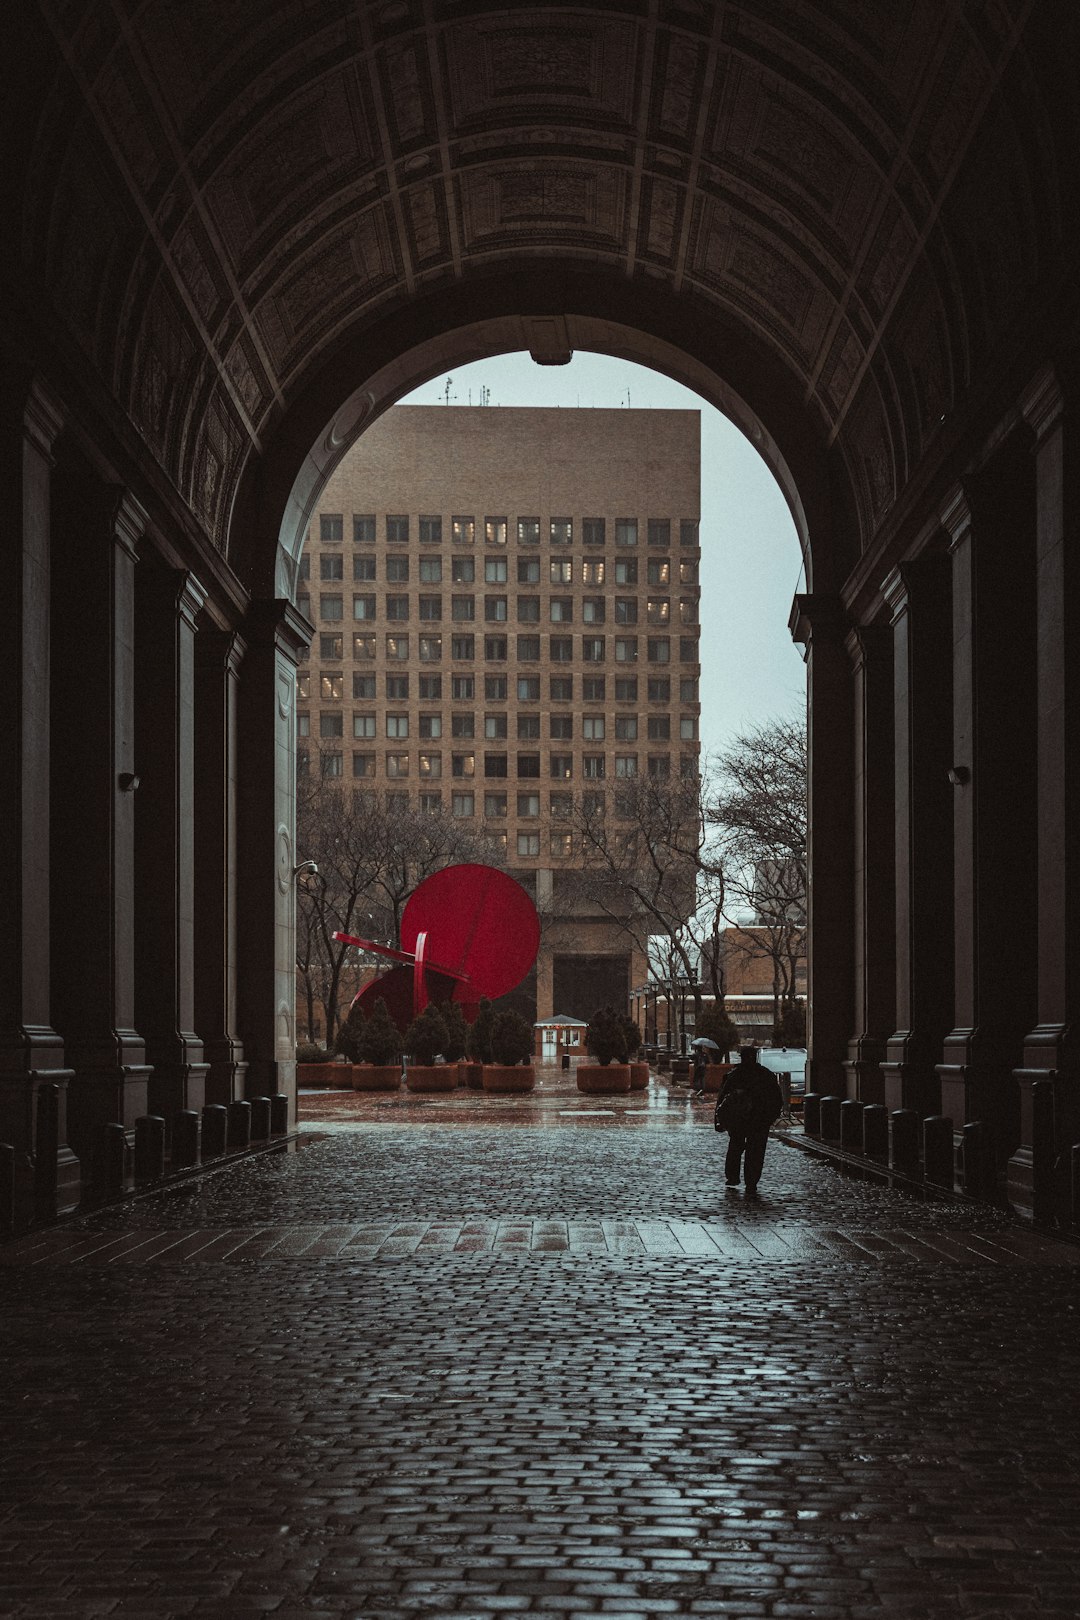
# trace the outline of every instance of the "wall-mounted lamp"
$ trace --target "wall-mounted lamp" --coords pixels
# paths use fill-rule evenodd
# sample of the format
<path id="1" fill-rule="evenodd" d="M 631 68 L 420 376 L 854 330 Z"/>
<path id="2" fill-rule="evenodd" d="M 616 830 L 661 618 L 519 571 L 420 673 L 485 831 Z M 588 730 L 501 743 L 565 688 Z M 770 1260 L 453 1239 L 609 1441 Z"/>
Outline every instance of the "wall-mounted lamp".
<path id="1" fill-rule="evenodd" d="M 128 772 L 119 773 L 118 780 L 118 784 L 121 791 L 128 793 L 133 793 L 137 791 L 140 785 L 140 779 L 138 775 Z"/>
<path id="2" fill-rule="evenodd" d="M 956 765 L 949 768 L 948 773 L 948 779 L 954 787 L 965 786 L 970 780 L 971 774 L 968 767 L 961 765 Z"/>
<path id="3" fill-rule="evenodd" d="M 311 859 L 307 859 L 293 867 L 293 878 L 303 875 L 308 876 L 314 876 L 318 875 L 318 867 L 315 861 Z"/>

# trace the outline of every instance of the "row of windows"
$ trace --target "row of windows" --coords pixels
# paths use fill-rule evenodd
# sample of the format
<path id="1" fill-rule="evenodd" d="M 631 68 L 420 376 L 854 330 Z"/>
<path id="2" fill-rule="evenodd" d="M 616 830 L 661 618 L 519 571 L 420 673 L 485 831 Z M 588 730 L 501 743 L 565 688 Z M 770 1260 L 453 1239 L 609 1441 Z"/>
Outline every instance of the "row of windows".
<path id="1" fill-rule="evenodd" d="M 473 661 L 477 656 L 477 639 L 471 632 L 450 635 L 450 657 L 456 661 Z M 439 633 L 418 635 L 417 656 L 421 662 L 436 662 L 442 660 L 444 637 Z M 359 661 L 371 661 L 377 657 L 377 638 L 374 632 L 353 632 L 352 637 L 352 658 Z M 384 655 L 389 662 L 409 661 L 410 639 L 408 633 L 389 633 L 385 636 Z M 608 653 L 605 636 L 581 635 L 580 658 L 582 662 L 604 662 Z M 554 664 L 575 662 L 573 637 L 552 635 L 548 639 L 549 658 Z M 508 657 L 509 638 L 505 635 L 486 635 L 481 638 L 483 659 L 503 663 Z M 647 662 L 664 665 L 672 661 L 672 638 L 649 636 L 646 643 Z M 611 638 L 615 663 L 637 663 L 639 654 L 638 636 Z M 541 636 L 519 634 L 516 638 L 516 654 L 518 662 L 537 662 L 541 656 Z M 330 635 L 320 638 L 320 658 L 333 660 L 343 658 L 344 635 Z M 695 636 L 678 637 L 678 661 L 696 663 L 698 659 L 698 644 Z"/>
<path id="2" fill-rule="evenodd" d="M 669 596 L 646 598 L 646 623 L 664 627 L 671 622 L 672 604 Z M 383 605 L 383 617 L 390 622 L 407 622 L 410 617 L 410 598 L 406 595 L 386 594 Z M 639 618 L 639 603 L 636 597 L 615 597 L 613 604 L 613 622 L 617 625 L 635 625 Z M 483 617 L 486 622 L 507 622 L 509 615 L 509 598 L 504 595 L 489 595 L 482 599 Z M 472 622 L 477 616 L 477 599 L 472 595 L 450 597 L 450 619 L 460 622 Z M 574 598 L 551 596 L 548 602 L 548 616 L 551 623 L 572 623 L 574 619 Z M 352 617 L 358 621 L 376 620 L 379 615 L 376 595 L 372 593 L 352 596 Z M 443 596 L 420 594 L 417 605 L 419 621 L 438 622 L 443 619 Z M 538 623 L 541 619 L 541 597 L 517 595 L 516 604 L 516 621 Z M 582 622 L 591 624 L 604 623 L 606 618 L 605 597 L 585 597 L 580 604 Z M 322 619 L 331 621 L 343 619 L 343 598 L 339 595 L 321 594 L 319 612 Z M 698 606 L 696 596 L 679 598 L 677 606 L 680 622 L 685 625 L 697 624 Z M 301 599 L 302 611 L 307 612 L 307 599 Z"/>
<path id="3" fill-rule="evenodd" d="M 323 671 L 317 678 L 317 691 L 322 701 L 340 701 L 344 698 L 345 676 L 343 671 Z M 579 696 L 584 702 L 606 702 L 609 689 L 606 675 L 587 675 L 580 677 Z M 351 674 L 351 694 L 354 701 L 377 698 L 377 675 L 353 670 Z M 549 675 L 547 692 L 552 702 L 574 702 L 575 692 L 573 675 Z M 417 694 L 420 700 L 442 700 L 445 694 L 442 673 L 417 675 Z M 508 675 L 491 673 L 483 678 L 483 697 L 489 701 L 508 700 L 510 684 Z M 637 702 L 640 696 L 638 676 L 617 676 L 612 683 L 615 702 Z M 385 697 L 393 701 L 410 699 L 411 676 L 407 674 L 385 674 Z M 452 675 L 447 685 L 450 698 L 474 700 L 476 696 L 476 676 Z M 669 676 L 649 676 L 645 685 L 649 702 L 670 702 L 673 691 Z M 539 701 L 541 696 L 541 676 L 525 675 L 516 678 L 516 695 L 519 701 Z M 697 703 L 699 694 L 697 677 L 683 677 L 678 682 L 680 703 Z M 297 678 L 298 699 L 304 703 L 311 700 L 312 680 L 310 673 L 301 671 Z"/>
<path id="4" fill-rule="evenodd" d="M 474 515 L 453 515 L 448 526 L 451 540 L 455 546 L 473 546 L 477 538 L 477 521 Z M 481 522 L 485 545 L 505 546 L 512 528 L 506 516 L 487 516 Z M 602 517 L 581 518 L 580 543 L 588 548 L 607 544 L 607 520 Z M 385 518 L 384 538 L 388 544 L 407 544 L 410 540 L 410 515 L 389 513 Z M 558 546 L 574 544 L 574 519 L 569 516 L 550 517 L 546 533 L 550 544 Z M 375 544 L 377 522 L 374 514 L 352 514 L 352 534 L 354 545 Z M 319 537 L 321 544 L 341 543 L 344 537 L 344 514 L 320 514 Z M 514 531 L 519 545 L 540 545 L 542 524 L 539 516 L 517 517 Z M 631 516 L 613 520 L 614 543 L 618 546 L 637 546 L 639 537 L 639 520 Z M 418 533 L 421 544 L 440 544 L 443 539 L 443 517 L 420 514 L 418 520 Z M 672 524 L 668 518 L 648 518 L 645 527 L 649 546 L 671 546 Z M 679 545 L 697 547 L 700 527 L 696 518 L 679 520 Z"/>
<path id="5" fill-rule="evenodd" d="M 318 715 L 319 736 L 325 740 L 344 737 L 345 717 L 341 711 L 325 710 Z M 608 736 L 606 716 L 586 714 L 580 718 L 582 738 L 586 741 L 603 741 Z M 386 713 L 384 717 L 385 734 L 388 739 L 404 739 L 410 736 L 410 716 L 406 713 Z M 666 714 L 648 716 L 643 734 L 650 740 L 670 740 L 672 733 L 671 717 Z M 516 716 L 516 735 L 519 740 L 539 739 L 541 735 L 541 716 L 536 712 Z M 555 741 L 573 741 L 574 716 L 570 715 L 550 715 L 548 737 Z M 619 715 L 614 718 L 613 737 L 620 741 L 635 741 L 639 735 L 639 716 Z M 439 714 L 420 714 L 417 718 L 417 734 L 422 739 L 437 739 L 443 736 L 443 716 Z M 483 737 L 494 740 L 508 738 L 508 718 L 506 714 L 488 714 L 483 717 Z M 352 717 L 352 735 L 357 738 L 374 738 L 377 734 L 377 716 L 372 713 L 354 713 Z M 475 734 L 476 717 L 470 713 L 451 715 L 450 736 L 471 739 Z M 698 737 L 698 722 L 695 716 L 682 716 L 678 722 L 678 735 L 682 740 L 695 741 Z M 298 715 L 298 733 L 302 738 L 310 735 L 310 713 L 302 710 Z"/>
<path id="6" fill-rule="evenodd" d="M 384 774 L 390 780 L 403 780 L 410 776 L 410 755 L 406 752 L 387 752 L 383 758 Z M 440 780 L 443 776 L 443 756 L 439 753 L 422 752 L 418 755 L 417 774 L 422 781 Z M 477 756 L 473 753 L 451 754 L 450 777 L 469 781 L 477 776 Z M 484 754 L 482 773 L 485 778 L 497 780 L 510 777 L 507 754 Z M 355 778 L 373 778 L 376 774 L 376 756 L 373 752 L 353 751 L 352 756 L 352 773 Z M 344 755 L 341 751 L 325 750 L 319 756 L 321 774 L 332 779 L 344 775 Z M 614 777 L 628 779 L 639 775 L 640 759 L 637 754 L 616 754 L 613 759 Z M 582 775 L 588 781 L 601 781 L 607 778 L 606 755 L 584 755 Z M 551 755 L 549 775 L 553 781 L 573 780 L 573 759 L 567 755 Z M 671 774 L 671 757 L 667 754 L 645 756 L 647 774 L 654 779 L 668 779 Z M 540 756 L 518 754 L 516 778 L 526 780 L 541 778 Z M 692 755 L 680 757 L 680 771 L 684 776 L 696 773 L 697 761 Z M 302 776 L 310 770 L 310 757 L 305 749 L 298 752 L 298 771 Z"/>
<path id="7" fill-rule="evenodd" d="M 552 585 L 572 584 L 577 577 L 584 585 L 604 585 L 608 579 L 607 559 L 553 558 L 548 562 L 547 577 Z M 674 577 L 670 558 L 648 558 L 646 564 L 646 584 L 668 587 Z M 322 582 L 345 581 L 344 557 L 339 553 L 327 553 L 319 557 L 319 577 Z M 410 579 L 410 557 L 390 555 L 384 558 L 384 577 L 387 583 L 408 583 Z M 611 578 L 616 586 L 639 584 L 639 566 L 637 558 L 615 559 Z M 474 556 L 452 557 L 448 577 L 451 583 L 474 583 L 477 576 Z M 491 584 L 509 583 L 510 569 L 507 558 L 494 556 L 483 560 L 483 581 Z M 543 575 L 540 558 L 517 557 L 515 576 L 518 584 L 539 584 Z M 439 556 L 425 556 L 418 559 L 419 583 L 438 584 L 444 581 L 443 559 Z M 376 581 L 378 557 L 358 552 L 353 557 L 352 579 L 356 582 Z M 686 586 L 698 584 L 698 564 L 696 560 L 680 560 L 676 571 L 679 584 Z M 300 580 L 311 579 L 311 555 L 305 552 L 300 562 Z"/>

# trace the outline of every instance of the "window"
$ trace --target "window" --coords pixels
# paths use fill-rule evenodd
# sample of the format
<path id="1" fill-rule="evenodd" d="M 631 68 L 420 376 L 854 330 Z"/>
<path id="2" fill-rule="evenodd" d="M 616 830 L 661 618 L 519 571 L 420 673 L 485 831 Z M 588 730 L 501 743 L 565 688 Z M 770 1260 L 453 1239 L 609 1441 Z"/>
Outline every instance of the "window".
<path id="1" fill-rule="evenodd" d="M 485 792 L 484 801 L 484 813 L 486 817 L 495 818 L 505 818 L 507 814 L 507 794 L 503 792 Z"/>
<path id="2" fill-rule="evenodd" d="M 320 714 L 319 721 L 319 734 L 321 738 L 339 738 L 343 736 L 343 714 L 339 711 L 325 711 Z"/>
<path id="3" fill-rule="evenodd" d="M 388 752 L 385 756 L 385 773 L 388 778 L 394 778 L 398 779 L 407 777 L 409 773 L 409 753 Z"/>
<path id="4" fill-rule="evenodd" d="M 340 671 L 332 673 L 324 673 L 320 679 L 320 696 L 323 701 L 340 701 L 343 696 L 343 675 Z"/>
<path id="5" fill-rule="evenodd" d="M 391 700 L 407 700 L 409 695 L 409 674 L 399 675 L 391 675 L 387 674 L 385 682 L 387 698 Z"/>
<path id="6" fill-rule="evenodd" d="M 420 621 L 433 622 L 440 621 L 442 617 L 442 595 L 420 595 L 418 601 L 418 609 Z"/>
<path id="7" fill-rule="evenodd" d="M 388 543 L 407 543 L 409 539 L 409 517 L 404 514 L 387 515 L 386 522 L 386 538 Z"/>
<path id="8" fill-rule="evenodd" d="M 456 738 L 470 738 L 474 736 L 474 715 L 470 713 L 464 714 L 460 713 L 452 715 L 451 728 L 451 735 Z"/>
<path id="9" fill-rule="evenodd" d="M 683 586 L 697 585 L 699 580 L 699 570 L 697 560 L 684 560 L 679 562 L 679 583 Z"/>
<path id="10" fill-rule="evenodd" d="M 407 594 L 387 594 L 385 598 L 385 609 L 387 621 L 406 622 L 409 617 L 409 598 Z"/>
<path id="11" fill-rule="evenodd" d="M 651 754 L 648 758 L 648 776 L 656 781 L 670 778 L 670 759 L 668 755 L 657 756 Z"/>
<path id="12" fill-rule="evenodd" d="M 540 697 L 540 676 L 518 676 L 517 681 L 517 696 L 519 701 L 538 701 Z"/>
<path id="13" fill-rule="evenodd" d="M 604 585 L 606 564 L 603 559 L 588 559 L 582 562 L 582 574 L 583 584 L 595 586 Z"/>
<path id="14" fill-rule="evenodd" d="M 573 756 L 569 754 L 563 754 L 551 753 L 550 758 L 550 777 L 555 780 L 571 780 L 573 773 Z"/>
<path id="15" fill-rule="evenodd" d="M 550 698 L 554 701 L 562 701 L 569 702 L 573 700 L 573 677 L 568 675 L 550 676 L 549 684 Z"/>
<path id="16" fill-rule="evenodd" d="M 517 722 L 517 736 L 519 740 L 525 740 L 540 739 L 540 713 L 526 713 L 518 715 Z"/>
<path id="17" fill-rule="evenodd" d="M 407 661 L 409 656 L 409 638 L 407 634 L 398 634 L 386 636 L 386 657 L 388 661 Z"/>
<path id="18" fill-rule="evenodd" d="M 451 579 L 453 583 L 472 583 L 475 579 L 475 559 L 471 557 L 454 557 L 451 562 Z"/>
<path id="19" fill-rule="evenodd" d="M 303 592 L 297 595 L 297 608 L 305 618 L 311 620 L 311 600 L 310 596 L 307 592 Z M 306 656 L 306 652 L 301 656 Z"/>
<path id="20" fill-rule="evenodd" d="M 324 778 L 340 778 L 343 774 L 343 754 L 339 751 L 324 751 L 321 756 L 321 773 Z"/>
<path id="21" fill-rule="evenodd" d="M 680 662 L 687 663 L 696 663 L 698 656 L 698 644 L 695 637 L 681 637 L 679 642 L 680 656 Z"/>
<path id="22" fill-rule="evenodd" d="M 352 699 L 374 699 L 376 695 L 376 678 L 374 674 L 363 674 L 353 671 L 352 678 Z"/>
<path id="23" fill-rule="evenodd" d="M 540 596 L 519 594 L 517 598 L 517 618 L 519 622 L 534 623 L 540 623 Z"/>
<path id="24" fill-rule="evenodd" d="M 473 516 L 453 516 L 451 522 L 452 542 L 455 546 L 460 545 L 472 546 L 475 542 L 475 520 Z"/>
<path id="25" fill-rule="evenodd" d="M 603 817 L 606 809 L 605 796 L 603 791 L 585 791 L 582 796 L 582 809 L 585 814 L 594 817 Z"/>
<path id="26" fill-rule="evenodd" d="M 354 777 L 372 777 L 375 773 L 375 755 L 371 752 L 354 751 L 352 757 L 352 773 Z"/>
<path id="27" fill-rule="evenodd" d="M 670 582 L 671 569 L 669 558 L 649 558 L 647 564 L 647 581 L 650 586 L 660 586 L 667 587 Z"/>
<path id="28" fill-rule="evenodd" d="M 440 700 L 442 695 L 442 675 L 421 674 L 419 678 L 419 695 L 422 700 Z"/>
<path id="29" fill-rule="evenodd" d="M 508 597 L 499 595 L 486 595 L 484 599 L 484 616 L 486 622 L 506 622 L 508 615 Z"/>
<path id="30" fill-rule="evenodd" d="M 549 564 L 550 584 L 559 585 L 572 583 L 573 560 L 562 560 L 552 559 Z"/>
<path id="31" fill-rule="evenodd" d="M 696 717 L 684 717 L 680 717 L 679 726 L 680 740 L 697 740 L 698 734 L 698 722 Z"/>
<path id="32" fill-rule="evenodd" d="M 506 713 L 489 714 L 484 715 L 484 737 L 492 740 L 505 739 L 508 734 Z"/>
<path id="33" fill-rule="evenodd" d="M 519 752 L 517 756 L 517 777 L 522 778 L 540 778 L 540 755 L 536 753 L 523 753 Z"/>
<path id="34" fill-rule="evenodd" d="M 670 659 L 670 639 L 666 637 L 648 637 L 648 662 L 653 663 L 668 663 Z"/>
<path id="35" fill-rule="evenodd" d="M 573 621 L 573 600 L 569 597 L 551 597 L 549 609 L 551 623 L 568 623 Z"/>
<path id="36" fill-rule="evenodd" d="M 653 547 L 662 547 L 666 548 L 670 545 L 671 525 L 669 519 L 649 518 L 647 524 L 647 530 L 648 546 Z"/>
<path id="37" fill-rule="evenodd" d="M 421 713 L 418 720 L 418 734 L 421 739 L 439 739 L 442 734 L 442 718 L 440 714 Z"/>
<path id="38" fill-rule="evenodd" d="M 484 773 L 486 778 L 493 779 L 506 778 L 508 774 L 508 755 L 504 752 L 486 752 L 484 756 Z"/>
<path id="39" fill-rule="evenodd" d="M 353 619 L 361 621 L 376 619 L 376 598 L 374 594 L 353 594 Z"/>
<path id="40" fill-rule="evenodd" d="M 697 548 L 699 541 L 699 519 L 681 519 L 680 524 L 680 546 L 687 548 Z"/>
<path id="41" fill-rule="evenodd" d="M 451 697 L 455 700 L 471 700 L 474 696 L 474 677 L 470 675 L 454 675 L 451 679 Z"/>
<path id="42" fill-rule="evenodd" d="M 311 680 L 310 673 L 298 673 L 297 680 L 297 696 L 300 701 L 307 701 L 310 697 L 310 684 Z"/>
<path id="43" fill-rule="evenodd" d="M 418 639 L 418 655 L 421 662 L 441 661 L 442 651 L 442 637 L 438 634 L 421 634 Z"/>
<path id="44" fill-rule="evenodd" d="M 310 714 L 306 711 L 297 713 L 297 734 L 301 737 L 310 737 Z"/>
<path id="45" fill-rule="evenodd" d="M 422 779 L 433 780 L 442 778 L 442 755 L 438 752 L 427 751 L 419 754 L 418 763 L 418 774 Z"/>
<path id="46" fill-rule="evenodd" d="M 638 642 L 636 637 L 616 637 L 614 646 L 615 662 L 634 663 L 638 658 Z"/>
<path id="47" fill-rule="evenodd" d="M 484 637 L 484 655 L 485 661 L 505 661 L 507 657 L 507 636 L 489 635 Z"/>
<path id="48" fill-rule="evenodd" d="M 424 814 L 440 814 L 442 809 L 442 795 L 436 791 L 430 792 L 420 792 L 418 801 L 420 812 Z"/>
<path id="49" fill-rule="evenodd" d="M 636 598 L 630 597 L 616 597 L 614 604 L 614 620 L 617 625 L 635 625 L 638 621 L 638 603 Z"/>
<path id="50" fill-rule="evenodd" d="M 538 661 L 540 657 L 540 635 L 518 635 L 517 640 L 517 657 L 519 662 L 531 662 Z"/>
<path id="51" fill-rule="evenodd" d="M 394 583 L 407 583 L 409 579 L 409 558 L 405 556 L 388 556 L 385 563 L 386 573 L 386 581 Z"/>
<path id="52" fill-rule="evenodd" d="M 519 517 L 517 521 L 517 536 L 519 544 L 531 546 L 539 544 L 540 536 L 540 521 L 538 517 Z"/>
<path id="53" fill-rule="evenodd" d="M 696 703 L 698 699 L 698 681 L 696 677 L 680 679 L 680 701 Z"/>
<path id="54" fill-rule="evenodd" d="M 308 749 L 304 748 L 297 751 L 297 773 L 298 777 L 306 777 L 309 775 L 310 763 L 310 757 Z"/>
<path id="55" fill-rule="evenodd" d="M 540 558 L 520 557 L 517 560 L 517 583 L 522 584 L 530 584 L 539 583 L 540 577 Z"/>
<path id="56" fill-rule="evenodd" d="M 485 517 L 485 544 L 505 547 L 507 543 L 507 517 Z"/>
<path id="57" fill-rule="evenodd" d="M 451 657 L 455 660 L 472 660 L 475 656 L 475 638 L 470 634 L 459 634 L 451 637 Z"/>
<path id="58" fill-rule="evenodd" d="M 320 519 L 320 540 L 323 544 L 330 543 L 340 543 L 343 539 L 343 514 L 321 514 Z"/>
<path id="59" fill-rule="evenodd" d="M 344 577 L 344 557 L 340 554 L 324 555 L 320 557 L 320 581 L 341 581 Z"/>
<path id="60" fill-rule="evenodd" d="M 540 854 L 540 833 L 518 832 L 516 842 L 517 853 L 519 857 L 534 857 Z"/>
<path id="61" fill-rule="evenodd" d="M 573 715 L 550 715 L 549 720 L 549 737 L 554 740 L 571 740 L 573 735 Z"/>
<path id="62" fill-rule="evenodd" d="M 664 626 L 668 624 L 670 619 L 670 597 L 648 597 L 647 602 L 647 619 L 649 624 Z"/>
<path id="63" fill-rule="evenodd" d="M 583 676 L 582 683 L 582 696 L 584 701 L 603 702 L 606 697 L 606 676 Z"/>
<path id="64" fill-rule="evenodd" d="M 630 559 L 616 559 L 614 566 L 614 576 L 616 586 L 636 586 L 638 582 L 638 562 L 636 558 Z"/>
<path id="65" fill-rule="evenodd" d="M 508 576 L 507 559 L 502 557 L 486 558 L 484 569 L 484 575 L 485 583 L 492 583 L 497 584 L 507 582 Z"/>
<path id="66" fill-rule="evenodd" d="M 573 808 L 573 797 L 569 792 L 552 791 L 549 796 L 549 805 L 552 818 L 564 820 L 571 819 Z"/>
<path id="67" fill-rule="evenodd" d="M 582 524 L 582 542 L 585 547 L 603 547 L 605 543 L 605 518 L 584 518 Z"/>
<path id="68" fill-rule="evenodd" d="M 679 601 L 679 617 L 681 625 L 692 625 L 697 623 L 697 599 L 692 596 L 680 596 Z"/>
<path id="69" fill-rule="evenodd" d="M 328 594 L 322 593 L 320 597 L 320 617 L 329 621 L 341 620 L 343 616 L 343 597 L 339 594 Z"/>
<path id="70" fill-rule="evenodd" d="M 573 531 L 572 519 L 568 517 L 552 517 L 550 521 L 549 534 L 551 545 L 572 545 Z"/>
<path id="71" fill-rule="evenodd" d="M 636 677 L 617 677 L 615 681 L 615 693 L 616 701 L 627 702 L 636 702 L 638 695 L 638 682 Z"/>
<path id="72" fill-rule="evenodd" d="M 366 633 L 353 633 L 353 658 L 359 660 L 373 660 L 376 656 L 376 638 L 374 634 Z"/>
<path id="73" fill-rule="evenodd" d="M 591 624 L 599 624 L 605 621 L 605 601 L 603 597 L 585 597 L 582 603 L 582 616 L 583 622 Z"/>
<path id="74" fill-rule="evenodd" d="M 451 812 L 454 817 L 471 817 L 474 813 L 474 796 L 472 792 L 453 792 L 451 802 Z"/>
<path id="75" fill-rule="evenodd" d="M 552 662 L 573 662 L 573 642 L 570 636 L 565 637 L 552 635 L 550 639 L 550 658 Z"/>
<path id="76" fill-rule="evenodd" d="M 409 718 L 407 714 L 395 714 L 387 713 L 386 718 L 386 735 L 388 739 L 406 739 L 409 735 Z"/>
<path id="77" fill-rule="evenodd" d="M 637 520 L 633 518 L 624 518 L 615 520 L 615 542 L 617 546 L 636 546 L 638 542 L 638 529 Z"/>
<path id="78" fill-rule="evenodd" d="M 455 595 L 452 598 L 452 620 L 460 622 L 472 621 L 475 616 L 475 600 L 473 596 Z"/>
<path id="79" fill-rule="evenodd" d="M 594 637 L 584 636 L 582 640 L 582 661 L 587 662 L 603 662 L 605 655 L 605 640 L 604 636 Z"/>
<path id="80" fill-rule="evenodd" d="M 369 582 L 376 580 L 376 557 L 362 554 L 355 554 L 353 558 L 353 582 Z"/>
<path id="81" fill-rule="evenodd" d="M 374 515 L 367 514 L 361 515 L 353 514 L 353 544 L 374 544 L 376 537 L 376 521 Z"/>
<path id="82" fill-rule="evenodd" d="M 452 777 L 457 778 L 472 778 L 475 774 L 475 754 L 471 752 L 465 753 L 452 753 Z"/>
<path id="83" fill-rule="evenodd" d="M 337 661 L 341 660 L 343 655 L 343 634 L 335 632 L 329 633 L 320 633 L 319 642 L 320 659 Z"/>
<path id="84" fill-rule="evenodd" d="M 583 758 L 583 775 L 588 780 L 599 780 L 605 777 L 605 756 L 601 754 L 585 754 Z"/>
<path id="85" fill-rule="evenodd" d="M 573 852 L 573 843 L 572 832 L 558 832 L 552 831 L 549 835 L 549 850 L 552 858 L 566 858 L 571 856 Z"/>
<path id="86" fill-rule="evenodd" d="M 421 544 L 440 544 L 442 539 L 442 523 L 441 516 L 435 515 L 421 515 L 419 519 L 419 536 Z"/>
<path id="87" fill-rule="evenodd" d="M 634 715 L 617 715 L 615 719 L 615 736 L 617 740 L 636 740 L 638 735 L 638 717 Z"/>
<path id="88" fill-rule="evenodd" d="M 647 735 L 650 740 L 669 740 L 671 732 L 669 715 L 649 715 L 647 722 Z"/>
<path id="89" fill-rule="evenodd" d="M 605 736 L 605 718 L 601 716 L 585 715 L 582 721 L 582 735 L 587 740 L 603 740 Z"/>
<path id="90" fill-rule="evenodd" d="M 670 702 L 670 680 L 666 677 L 650 677 L 648 681 L 648 698 L 650 702 Z"/>
<path id="91" fill-rule="evenodd" d="M 506 675 L 485 675 L 484 682 L 484 690 L 485 698 L 491 700 L 506 700 L 508 688 Z"/>
<path id="92" fill-rule="evenodd" d="M 615 758 L 615 774 L 617 778 L 633 777 L 637 775 L 638 763 L 637 755 L 617 754 Z"/>

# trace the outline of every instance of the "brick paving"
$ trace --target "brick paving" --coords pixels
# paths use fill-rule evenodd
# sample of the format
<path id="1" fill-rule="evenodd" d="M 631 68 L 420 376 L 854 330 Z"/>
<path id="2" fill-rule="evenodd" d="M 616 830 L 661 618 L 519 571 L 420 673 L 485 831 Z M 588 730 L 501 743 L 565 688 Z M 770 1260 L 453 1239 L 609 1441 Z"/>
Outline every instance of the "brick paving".
<path id="1" fill-rule="evenodd" d="M 901 1196 L 774 1143 L 757 1204 L 722 1189 L 721 1150 L 702 1109 L 656 1107 L 652 1121 L 541 1107 L 531 1129 L 501 1129 L 450 1098 L 418 1123 L 343 1101 L 325 1110 L 356 1127 L 311 1134 L 299 1151 L 269 1155 L 0 1248 L 0 1354 L 5 1390 L 0 1447 L 0 1614 L 30 1620 L 56 1616 L 354 1616 L 372 1620 L 529 1613 L 613 1620 L 670 1615 L 856 1620 L 869 1616 L 1062 1619 L 1080 1614 L 1079 1251 L 1010 1225 L 998 1213 Z"/>

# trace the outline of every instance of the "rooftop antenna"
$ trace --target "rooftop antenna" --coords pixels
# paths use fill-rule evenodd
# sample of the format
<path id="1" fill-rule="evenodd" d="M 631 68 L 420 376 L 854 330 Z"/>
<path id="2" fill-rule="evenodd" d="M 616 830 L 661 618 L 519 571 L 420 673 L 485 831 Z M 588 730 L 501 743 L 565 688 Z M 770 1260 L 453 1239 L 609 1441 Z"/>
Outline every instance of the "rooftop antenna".
<path id="1" fill-rule="evenodd" d="M 448 375 L 443 389 L 444 397 L 444 402 L 448 405 L 451 399 L 451 391 L 452 377 Z"/>
<path id="2" fill-rule="evenodd" d="M 481 406 L 487 406 L 490 402 L 490 388 L 482 384 L 480 392 L 480 402 Z"/>

